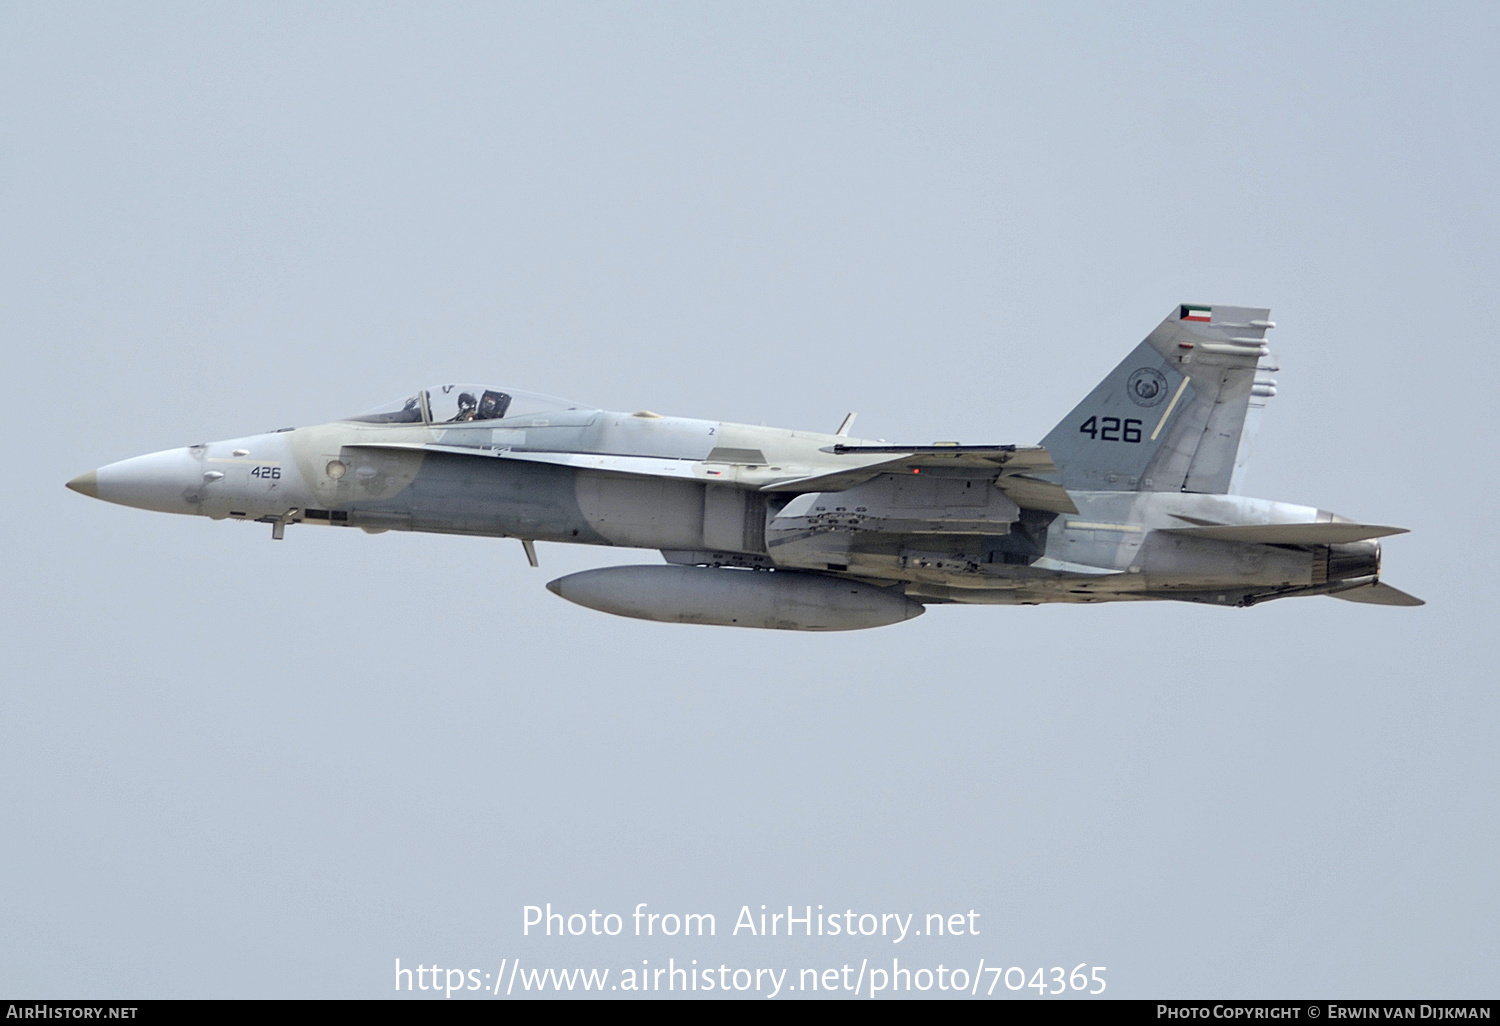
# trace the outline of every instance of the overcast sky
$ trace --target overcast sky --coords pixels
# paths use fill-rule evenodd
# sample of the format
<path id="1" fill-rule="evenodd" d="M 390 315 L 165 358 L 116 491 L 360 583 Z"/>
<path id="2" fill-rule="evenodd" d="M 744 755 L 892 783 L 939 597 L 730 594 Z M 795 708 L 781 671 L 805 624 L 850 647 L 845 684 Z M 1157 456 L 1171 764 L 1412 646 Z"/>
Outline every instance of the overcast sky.
<path id="1" fill-rule="evenodd" d="M 1500 279 L 1500 9 L 1492 4 L 318 4 L 19 4 L 0 6 L 0 359 L 9 392 L 0 757 L 0 992 L 12 996 L 385 996 L 403 966 L 707 964 L 802 968 L 902 958 L 902 965 L 1108 966 L 1109 996 L 1494 996 L 1500 983 L 1500 776 L 1495 665 L 1497 284 Z M 543 544 L 534 571 L 515 542 L 294 527 L 276 544 L 267 528 L 111 507 L 62 488 L 74 474 L 138 453 L 340 417 L 442 380 L 486 381 L 572 397 L 600 406 L 831 431 L 853 409 L 862 435 L 912 442 L 1034 443 L 1180 301 L 1272 306 L 1282 373 L 1258 443 L 1249 492 L 1413 530 L 1386 543 L 1384 579 L 1429 601 L 1418 610 L 1312 598 L 1234 611 L 1177 604 L 935 609 L 907 625 L 831 636 L 667 625 L 614 618 L 561 602 L 542 584 L 575 569 L 660 556 Z M 980 937 L 785 942 L 728 935 L 739 908 L 764 904 L 879 913 L 979 912 Z M 703 940 L 522 938 L 523 905 L 569 910 L 713 912 L 719 936 Z"/>

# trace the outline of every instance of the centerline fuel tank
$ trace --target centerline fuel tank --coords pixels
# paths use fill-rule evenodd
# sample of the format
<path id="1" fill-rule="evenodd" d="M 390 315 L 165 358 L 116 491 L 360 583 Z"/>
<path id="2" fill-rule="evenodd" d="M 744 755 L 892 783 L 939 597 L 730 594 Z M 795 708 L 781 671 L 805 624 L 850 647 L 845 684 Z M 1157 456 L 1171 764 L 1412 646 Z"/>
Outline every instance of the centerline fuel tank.
<path id="1" fill-rule="evenodd" d="M 821 575 L 795 572 L 671 565 L 654 566 L 616 566 L 580 572 L 549 582 L 547 588 L 564 599 L 596 610 L 629 617 L 667 622 L 812 631 L 854 630 L 895 624 L 919 616 L 925 607 L 895 590 Z"/>

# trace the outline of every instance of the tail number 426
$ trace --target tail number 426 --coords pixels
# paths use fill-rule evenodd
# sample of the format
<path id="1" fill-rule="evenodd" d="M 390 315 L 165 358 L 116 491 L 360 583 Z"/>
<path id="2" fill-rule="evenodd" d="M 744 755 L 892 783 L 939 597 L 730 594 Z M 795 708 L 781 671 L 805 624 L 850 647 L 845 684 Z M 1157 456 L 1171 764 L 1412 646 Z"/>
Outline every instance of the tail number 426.
<path id="1" fill-rule="evenodd" d="M 1080 426 L 1079 431 L 1088 435 L 1092 439 L 1107 441 L 1120 441 L 1139 444 L 1142 438 L 1142 421 L 1134 418 L 1121 419 L 1116 417 L 1091 417 Z"/>

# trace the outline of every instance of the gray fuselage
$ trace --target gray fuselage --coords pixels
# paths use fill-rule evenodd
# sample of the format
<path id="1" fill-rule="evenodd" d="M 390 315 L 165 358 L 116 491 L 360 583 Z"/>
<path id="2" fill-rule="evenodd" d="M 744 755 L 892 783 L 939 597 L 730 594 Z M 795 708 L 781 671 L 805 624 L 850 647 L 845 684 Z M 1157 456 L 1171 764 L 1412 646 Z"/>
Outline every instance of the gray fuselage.
<path id="1" fill-rule="evenodd" d="M 373 532 L 395 529 L 662 550 L 670 563 L 805 571 L 893 587 L 918 602 L 1015 603 L 1171 598 L 1231 604 L 1320 589 L 1335 580 L 1377 573 L 1379 543 L 1288 547 L 1186 536 L 1176 531 L 1192 524 L 1304 524 L 1341 520 L 1314 508 L 1223 494 L 1069 490 L 1078 513 L 1021 508 L 996 483 L 996 472 L 967 466 L 892 466 L 885 457 L 835 455 L 831 447 L 856 441 L 837 435 L 573 407 L 474 422 L 365 423 L 344 421 L 173 449 L 105 466 L 77 488 L 109 501 L 168 512 L 274 523 L 357 527 Z M 804 491 L 794 482 L 880 462 L 882 472 L 841 490 Z"/>

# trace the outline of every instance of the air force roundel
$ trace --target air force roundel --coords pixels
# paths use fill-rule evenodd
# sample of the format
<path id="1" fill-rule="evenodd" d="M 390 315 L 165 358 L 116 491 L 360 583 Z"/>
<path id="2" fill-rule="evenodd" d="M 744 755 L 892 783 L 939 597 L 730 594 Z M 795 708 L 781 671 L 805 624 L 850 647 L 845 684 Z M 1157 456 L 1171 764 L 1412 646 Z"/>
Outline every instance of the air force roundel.
<path id="1" fill-rule="evenodd" d="M 1161 403 L 1167 395 L 1167 381 L 1164 375 L 1155 369 L 1147 367 L 1139 369 L 1132 373 L 1128 380 L 1126 390 L 1132 402 L 1141 407 L 1152 407 Z"/>

